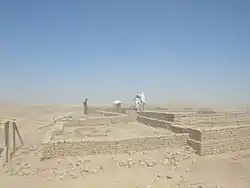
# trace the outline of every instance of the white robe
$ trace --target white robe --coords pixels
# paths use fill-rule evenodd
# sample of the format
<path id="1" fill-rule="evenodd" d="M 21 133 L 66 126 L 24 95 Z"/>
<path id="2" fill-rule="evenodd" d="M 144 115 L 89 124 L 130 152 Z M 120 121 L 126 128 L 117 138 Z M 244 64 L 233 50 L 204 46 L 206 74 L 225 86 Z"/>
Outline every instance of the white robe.
<path id="1" fill-rule="evenodd" d="M 117 105 L 119 104 L 122 104 L 122 102 L 118 100 L 113 101 L 113 103 Z"/>
<path id="2" fill-rule="evenodd" d="M 141 101 L 145 104 L 146 103 L 146 99 L 144 94 L 145 93 L 141 92 L 140 97 L 141 97 Z"/>
<path id="3" fill-rule="evenodd" d="M 138 111 L 140 109 L 141 105 L 141 100 L 138 98 L 136 98 L 135 101 L 135 107 Z"/>

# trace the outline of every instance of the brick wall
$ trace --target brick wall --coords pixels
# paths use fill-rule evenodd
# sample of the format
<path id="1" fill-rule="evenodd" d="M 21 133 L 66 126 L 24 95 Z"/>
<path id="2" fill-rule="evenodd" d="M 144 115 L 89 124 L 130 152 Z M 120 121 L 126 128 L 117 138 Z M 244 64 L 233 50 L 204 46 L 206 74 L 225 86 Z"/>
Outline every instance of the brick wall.
<path id="1" fill-rule="evenodd" d="M 136 116 L 127 115 L 121 114 L 123 115 L 114 116 L 110 116 L 96 117 L 85 119 L 81 119 L 77 121 L 77 124 L 80 125 L 91 125 L 95 126 L 93 125 L 108 124 L 116 124 L 122 122 L 126 123 L 127 122 L 131 122 L 136 121 Z"/>
<path id="2" fill-rule="evenodd" d="M 157 128 L 171 129 L 170 128 L 171 123 L 166 121 L 156 119 L 143 116 L 139 116 L 138 114 L 137 119 L 137 121 L 146 125 L 151 126 Z"/>
<path id="3" fill-rule="evenodd" d="M 201 155 L 205 155 L 218 154 L 233 151 L 237 151 L 246 149 L 250 149 L 250 126 L 248 125 L 240 126 L 231 126 L 213 127 L 209 129 L 190 129 L 190 139 L 188 140 L 188 144 L 195 149 L 198 154 Z"/>
<path id="4" fill-rule="evenodd" d="M 161 112 L 150 111 L 146 111 L 144 112 L 137 112 L 139 116 L 142 116 L 155 119 L 167 121 L 172 122 L 174 121 L 174 116 L 175 118 L 174 114 Z"/>
<path id="5" fill-rule="evenodd" d="M 173 114 L 174 118 L 174 122 L 167 121 L 162 119 L 167 119 L 166 113 L 148 112 L 139 112 L 137 119 L 140 123 L 157 128 L 162 128 L 170 130 L 175 133 L 187 133 L 191 136 L 188 140 L 188 144 L 196 150 L 197 154 L 202 155 L 207 155 L 223 153 L 231 151 L 235 151 L 247 149 L 250 149 L 250 125 L 241 125 L 229 126 L 222 126 L 218 127 L 208 126 L 204 126 L 204 128 L 197 128 L 199 127 L 192 128 L 188 125 L 196 125 L 203 120 L 210 120 L 219 122 L 225 118 L 230 118 L 236 120 L 246 116 L 246 113 L 226 112 L 214 114 L 208 114 L 186 113 L 181 113 Z M 207 122 L 209 126 L 209 121 L 207 121 Z M 233 122 L 232 120 L 229 121 Z"/>
<path id="6" fill-rule="evenodd" d="M 41 154 L 42 159 L 46 159 L 63 156 L 83 156 L 87 155 L 106 154 L 124 153 L 132 151 L 136 151 L 136 152 L 161 148 L 168 147 L 179 147 L 185 145 L 189 136 L 188 134 L 179 134 L 177 135 L 171 134 L 165 136 L 161 136 L 147 137 L 123 140 L 105 141 L 78 141 L 80 140 L 51 141 L 46 140 L 46 141 L 42 143 Z"/>
<path id="7" fill-rule="evenodd" d="M 243 112 L 219 112 L 221 113 L 209 114 L 190 113 L 188 114 L 176 114 L 175 117 L 175 122 L 181 125 L 189 125 L 208 124 L 219 124 L 224 122 L 227 124 L 232 124 L 236 123 L 241 124 L 248 120 L 248 114 Z"/>
<path id="8" fill-rule="evenodd" d="M 100 114 L 98 115 L 107 116 L 119 116 L 124 114 L 122 113 L 109 111 L 97 110 L 96 109 L 96 113 Z"/>
<path id="9" fill-rule="evenodd" d="M 175 133 L 188 133 L 188 131 L 186 127 L 179 125 L 175 125 L 170 122 L 162 120 L 160 120 L 152 118 L 141 116 L 138 115 L 137 117 L 137 121 L 146 125 L 151 126 L 155 128 L 160 128 L 167 129 Z"/>
<path id="10" fill-rule="evenodd" d="M 230 151 L 237 151 L 245 149 L 250 149 L 250 125 L 225 126 L 204 128 L 190 128 L 183 119 L 203 117 L 201 118 L 209 118 L 212 116 L 207 114 L 187 113 L 170 114 L 159 112 L 138 112 L 138 114 L 130 112 L 134 115 L 122 115 L 110 117 L 101 117 L 84 120 L 80 120 L 80 123 L 87 125 L 118 123 L 122 121 L 133 121 L 137 118 L 139 122 L 152 127 L 168 129 L 175 133 L 180 133 L 178 134 L 172 134 L 164 136 L 140 138 L 127 140 L 105 141 L 72 141 L 68 140 L 62 141 L 52 141 L 53 135 L 58 133 L 62 129 L 61 125 L 54 126 L 51 132 L 46 135 L 45 140 L 42 145 L 42 158 L 51 158 L 61 156 L 81 155 L 122 153 L 123 152 L 149 150 L 164 147 L 168 147 L 181 146 L 187 143 L 196 150 L 197 154 L 202 155 L 207 155 L 223 153 Z M 226 116 L 242 117 L 246 115 L 243 113 L 222 113 L 213 115 L 215 119 L 220 119 Z M 176 124 L 179 122 L 183 122 L 183 124 Z"/>

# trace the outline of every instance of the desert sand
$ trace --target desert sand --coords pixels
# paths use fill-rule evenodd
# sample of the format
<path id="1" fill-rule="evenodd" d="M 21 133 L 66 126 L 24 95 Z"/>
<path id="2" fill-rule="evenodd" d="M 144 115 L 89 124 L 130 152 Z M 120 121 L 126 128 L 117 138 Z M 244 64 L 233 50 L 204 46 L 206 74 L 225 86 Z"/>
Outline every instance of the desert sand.
<path id="1" fill-rule="evenodd" d="M 32 187 L 43 188 L 58 187 L 65 188 L 72 187 L 76 188 L 81 187 L 105 187 L 109 188 L 114 187 L 161 188 L 166 187 L 177 188 L 203 188 L 223 188 L 249 188 L 250 182 L 250 150 L 245 150 L 241 151 L 209 156 L 200 156 L 194 153 L 193 149 L 187 146 L 176 148 L 161 148 L 150 151 L 133 152 L 108 155 L 68 156 L 40 161 L 40 147 L 45 134 L 51 129 L 54 117 L 61 116 L 68 113 L 81 113 L 83 110 L 81 106 L 72 106 L 60 105 L 56 106 L 32 105 L 10 105 L 6 104 L 0 106 L 0 120 L 5 120 L 11 118 L 16 118 L 17 125 L 24 140 L 24 145 L 19 148 L 14 155 L 9 165 L 4 167 L 0 173 L 1 188 Z M 0 142 L 3 146 L 3 134 L 0 134 Z"/>

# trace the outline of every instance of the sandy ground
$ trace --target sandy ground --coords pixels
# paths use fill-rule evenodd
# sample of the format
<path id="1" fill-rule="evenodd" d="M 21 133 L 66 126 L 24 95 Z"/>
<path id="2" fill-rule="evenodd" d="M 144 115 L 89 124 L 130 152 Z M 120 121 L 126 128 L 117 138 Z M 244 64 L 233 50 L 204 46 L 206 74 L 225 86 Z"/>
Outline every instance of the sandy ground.
<path id="1" fill-rule="evenodd" d="M 62 188 L 71 186 L 75 188 L 80 187 L 129 187 L 154 188 L 159 187 L 182 188 L 186 187 L 199 188 L 210 188 L 214 187 L 235 188 L 249 188 L 250 182 L 250 151 L 245 151 L 209 157 L 202 157 L 195 155 L 191 149 L 187 147 L 179 148 L 169 148 L 146 152 L 99 156 L 73 157 L 69 157 L 40 161 L 39 152 L 41 141 L 45 133 L 51 128 L 46 125 L 51 123 L 54 116 L 62 115 L 75 110 L 80 110 L 80 108 L 60 107 L 37 107 L 27 106 L 23 107 L 17 106 L 7 107 L 0 109 L 0 116 L 6 116 L 17 117 L 18 126 L 26 144 L 17 151 L 9 167 L 4 169 L 0 174 L 1 188 L 15 188 L 18 186 L 34 186 L 38 188 L 46 187 L 47 188 L 59 186 Z"/>

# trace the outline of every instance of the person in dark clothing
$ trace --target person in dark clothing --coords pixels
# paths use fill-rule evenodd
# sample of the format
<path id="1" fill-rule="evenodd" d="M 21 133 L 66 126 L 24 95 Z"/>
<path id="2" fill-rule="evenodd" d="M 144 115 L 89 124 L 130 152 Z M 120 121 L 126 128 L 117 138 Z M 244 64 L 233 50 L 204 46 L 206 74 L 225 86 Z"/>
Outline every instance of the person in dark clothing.
<path id="1" fill-rule="evenodd" d="M 84 110 L 84 114 L 87 114 L 88 112 L 88 99 L 86 97 L 83 103 Z"/>

